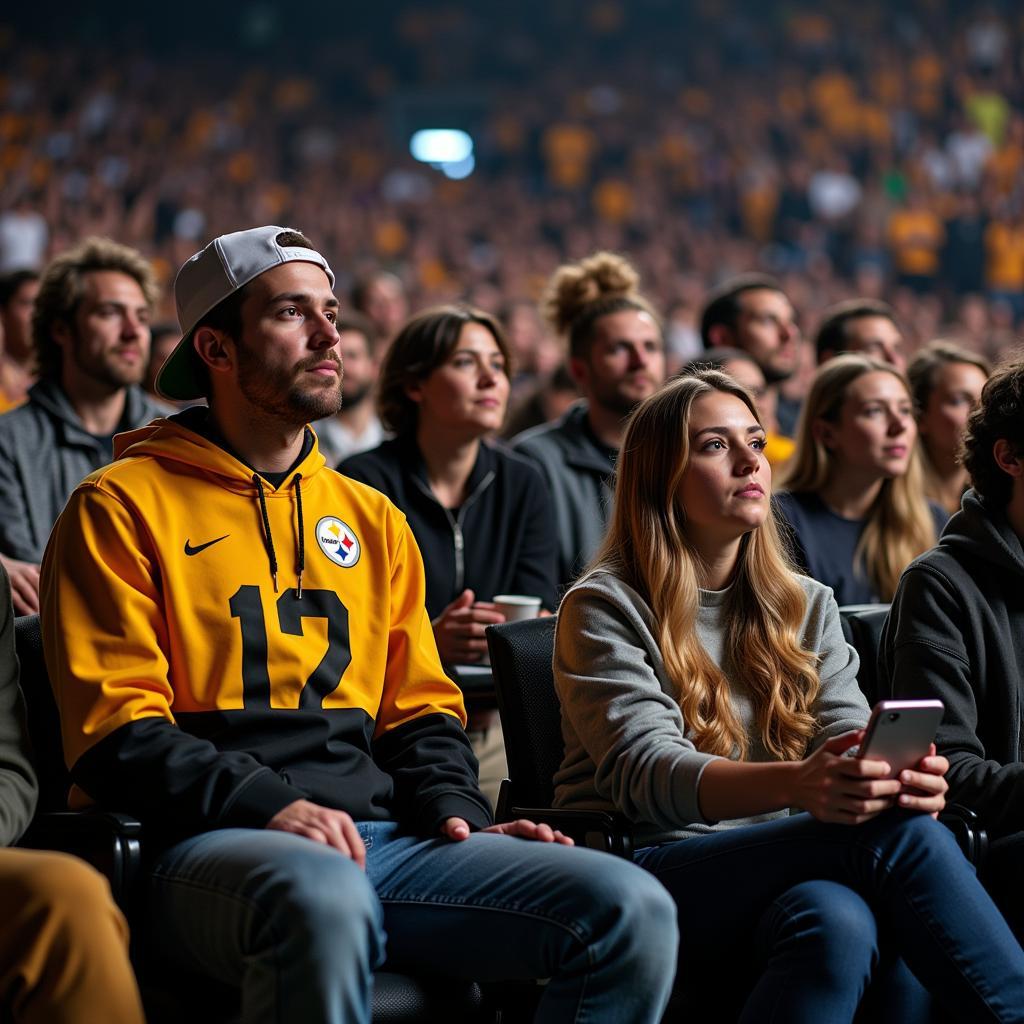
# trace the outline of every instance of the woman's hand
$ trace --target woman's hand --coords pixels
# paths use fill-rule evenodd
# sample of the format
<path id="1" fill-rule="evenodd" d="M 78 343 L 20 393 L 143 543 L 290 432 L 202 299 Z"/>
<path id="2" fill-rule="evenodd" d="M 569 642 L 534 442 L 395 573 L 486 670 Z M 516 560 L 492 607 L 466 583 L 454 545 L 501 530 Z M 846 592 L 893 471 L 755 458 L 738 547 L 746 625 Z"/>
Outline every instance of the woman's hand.
<path id="1" fill-rule="evenodd" d="M 485 602 L 474 602 L 474 592 L 466 588 L 432 623 L 436 644 L 443 664 L 464 664 L 480 661 L 488 649 L 484 633 L 487 625 L 502 623 L 506 620 L 493 603 Z"/>
<path id="2" fill-rule="evenodd" d="M 859 730 L 830 739 L 811 755 L 796 764 L 796 778 L 793 803 L 812 814 L 817 820 L 858 825 L 894 805 L 903 788 L 900 780 L 884 778 L 890 771 L 889 765 L 881 761 L 844 756 L 844 752 L 863 740 L 864 732 Z M 928 786 L 935 790 L 935 781 L 929 781 Z M 920 772 L 911 774 L 918 780 Z M 914 797 L 915 802 L 926 798 Z"/>
<path id="3" fill-rule="evenodd" d="M 943 756 L 937 755 L 935 745 L 931 744 L 927 755 L 911 770 L 904 770 L 900 775 L 899 780 L 902 785 L 898 800 L 898 806 L 904 809 L 926 813 L 936 819 L 945 805 L 945 795 L 948 789 L 948 785 L 944 777 L 949 768 L 948 760 Z"/>

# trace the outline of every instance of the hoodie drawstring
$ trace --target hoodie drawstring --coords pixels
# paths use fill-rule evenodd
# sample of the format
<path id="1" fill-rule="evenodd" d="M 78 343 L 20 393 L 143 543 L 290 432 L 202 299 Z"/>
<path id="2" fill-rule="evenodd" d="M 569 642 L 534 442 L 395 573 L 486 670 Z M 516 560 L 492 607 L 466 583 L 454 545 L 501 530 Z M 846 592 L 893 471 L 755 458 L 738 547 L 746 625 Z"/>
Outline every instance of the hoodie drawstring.
<path id="1" fill-rule="evenodd" d="M 296 599 L 302 599 L 302 577 L 304 569 L 304 534 L 301 489 L 300 483 L 302 479 L 301 474 L 296 474 L 293 479 L 293 485 L 295 490 L 297 523 L 297 578 Z"/>
<path id="2" fill-rule="evenodd" d="M 270 524 L 263 484 L 258 474 L 254 474 L 253 479 L 257 489 L 267 549 L 269 557 L 271 574 L 273 581 L 274 592 L 278 593 L 278 564 Z"/>
<path id="3" fill-rule="evenodd" d="M 259 474 L 254 474 L 253 479 L 258 496 L 265 539 L 269 560 L 274 592 L 278 594 L 278 563 L 270 523 L 263 482 Z M 302 599 L 302 578 L 305 560 L 304 531 L 301 490 L 301 474 L 296 474 L 293 479 L 296 501 L 297 527 L 297 577 L 296 598 Z"/>

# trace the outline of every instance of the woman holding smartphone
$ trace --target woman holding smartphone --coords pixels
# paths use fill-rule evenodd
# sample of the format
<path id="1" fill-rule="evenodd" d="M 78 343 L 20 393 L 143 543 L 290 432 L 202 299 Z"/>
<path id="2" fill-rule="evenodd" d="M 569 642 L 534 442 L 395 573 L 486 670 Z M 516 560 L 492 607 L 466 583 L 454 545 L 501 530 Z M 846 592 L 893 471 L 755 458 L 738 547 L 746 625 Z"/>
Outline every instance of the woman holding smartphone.
<path id="1" fill-rule="evenodd" d="M 791 528 L 795 560 L 805 572 L 831 588 L 839 605 L 890 602 L 902 571 L 912 559 L 935 544 L 948 515 L 925 499 L 913 402 L 905 376 L 891 365 L 857 354 L 843 354 L 821 366 L 815 376 L 798 425 L 796 449 L 783 474 L 776 504 Z"/>
<path id="2" fill-rule="evenodd" d="M 557 805 L 615 810 L 633 821 L 637 862 L 658 876 L 677 899 L 683 939 L 678 981 L 697 1019 L 851 1022 L 859 1008 L 873 1020 L 927 1021 L 929 989 L 962 1019 L 1024 1020 L 1024 955 L 947 831 L 933 819 L 944 804 L 946 760 L 932 753 L 893 780 L 884 762 L 842 756 L 862 738 L 869 711 L 856 685 L 857 657 L 843 640 L 837 608 L 826 587 L 790 569 L 770 509 L 771 475 L 753 399 L 722 372 L 702 371 L 673 381 L 641 405 L 631 419 L 619 459 L 610 531 L 592 566 L 562 601 L 556 635 L 555 678 L 563 710 L 565 758 L 555 781 Z M 865 1010 L 864 995 L 873 979 L 878 1005 Z"/>

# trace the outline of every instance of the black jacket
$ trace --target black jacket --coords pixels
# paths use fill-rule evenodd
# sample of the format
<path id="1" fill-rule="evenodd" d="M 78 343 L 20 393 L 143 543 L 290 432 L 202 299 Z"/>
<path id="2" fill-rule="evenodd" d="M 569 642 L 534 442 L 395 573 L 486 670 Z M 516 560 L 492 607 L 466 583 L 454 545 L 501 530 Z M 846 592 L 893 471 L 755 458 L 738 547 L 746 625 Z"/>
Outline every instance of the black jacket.
<path id="1" fill-rule="evenodd" d="M 341 462 L 339 472 L 385 493 L 406 515 L 424 560 L 426 575 L 426 608 L 433 619 L 466 588 L 472 589 L 477 600 L 488 601 L 498 594 L 510 593 L 540 596 L 544 609 L 555 610 L 555 565 L 556 539 L 550 499 L 542 476 L 527 459 L 494 445 L 482 444 L 467 486 L 468 497 L 459 509 L 445 509 L 428 486 L 425 462 L 412 435 L 386 441 L 377 448 Z"/>
<path id="2" fill-rule="evenodd" d="M 1024 550 L 1001 508 L 993 508 L 972 490 L 964 496 L 961 510 L 951 518 L 937 547 L 919 557 L 904 572 L 883 634 L 879 663 L 879 683 L 897 698 L 940 698 L 947 708 L 937 736 L 938 750 L 950 760 L 950 800 L 972 807 L 995 835 L 1024 831 L 1024 764 L 1022 760 L 1022 696 L 1024 692 Z"/>

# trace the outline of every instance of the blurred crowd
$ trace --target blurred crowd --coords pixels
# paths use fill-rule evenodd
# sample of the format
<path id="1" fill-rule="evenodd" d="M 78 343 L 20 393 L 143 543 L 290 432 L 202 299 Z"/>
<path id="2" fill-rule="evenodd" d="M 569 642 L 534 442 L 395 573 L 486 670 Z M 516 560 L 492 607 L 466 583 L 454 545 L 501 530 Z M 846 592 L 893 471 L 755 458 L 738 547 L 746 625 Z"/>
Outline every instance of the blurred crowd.
<path id="1" fill-rule="evenodd" d="M 290 224 L 315 232 L 339 273 L 342 293 L 374 271 L 388 270 L 405 293 L 404 311 L 458 298 L 510 317 L 519 368 L 546 374 L 560 362 L 561 352 L 533 308 L 544 281 L 559 264 L 600 248 L 628 253 L 648 294 L 666 315 L 671 364 L 680 365 L 701 349 L 697 319 L 707 289 L 735 273 L 757 269 L 779 278 L 809 336 L 823 308 L 851 295 L 886 299 L 895 307 L 910 349 L 938 336 L 951 337 L 990 358 L 1009 346 L 1024 314 L 1024 16 L 1012 5 L 919 1 L 899 6 L 826 4 L 755 9 L 739 3 L 698 3 L 681 12 L 655 1 L 634 5 L 612 2 L 531 7 L 529 18 L 502 8 L 400 6 L 386 34 L 369 25 L 284 53 L 257 39 L 245 53 L 232 39 L 193 41 L 186 52 L 116 43 L 85 47 L 0 37 L 0 271 L 37 266 L 86 234 L 108 235 L 142 250 L 163 278 L 213 235 L 255 222 Z M 408 132 L 447 115 L 474 135 L 476 168 L 466 180 L 452 180 L 407 154 Z"/>

